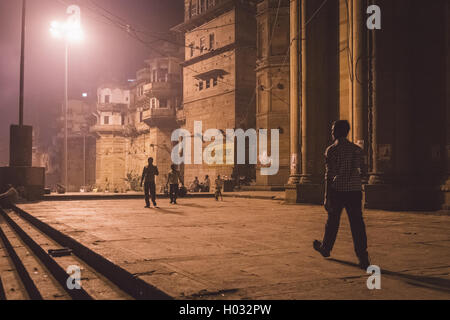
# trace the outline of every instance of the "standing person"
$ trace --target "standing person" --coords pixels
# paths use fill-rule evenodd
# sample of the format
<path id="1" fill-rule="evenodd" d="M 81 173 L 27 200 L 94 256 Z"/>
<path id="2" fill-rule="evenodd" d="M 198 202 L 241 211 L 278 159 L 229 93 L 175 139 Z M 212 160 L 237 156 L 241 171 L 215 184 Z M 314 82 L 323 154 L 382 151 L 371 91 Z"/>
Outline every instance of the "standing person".
<path id="1" fill-rule="evenodd" d="M 153 158 L 150 157 L 148 160 L 148 166 L 144 167 L 143 171 L 140 186 L 141 184 L 141 188 L 144 180 L 144 186 L 145 200 L 146 204 L 145 208 L 150 208 L 150 200 L 149 202 L 150 195 L 154 207 L 157 207 L 156 200 L 156 191 L 155 176 L 159 176 L 159 172 L 157 167 L 153 165 Z"/>
<path id="2" fill-rule="evenodd" d="M 178 193 L 179 185 L 180 181 L 184 187 L 184 182 L 179 172 L 174 164 L 172 164 L 171 167 L 172 172 L 169 172 L 166 185 L 167 184 L 171 185 L 170 186 L 169 193 L 170 199 L 170 203 L 177 204 L 176 202 Z"/>
<path id="3" fill-rule="evenodd" d="M 222 192 L 221 192 L 223 184 L 223 180 L 221 178 L 219 174 L 217 178 L 215 181 L 215 197 L 216 201 L 218 201 L 220 195 L 221 200 L 223 201 L 223 199 Z"/>
<path id="4" fill-rule="evenodd" d="M 194 186 L 194 192 L 199 192 L 200 190 L 200 183 L 198 177 L 195 177 L 193 184 Z"/>
<path id="5" fill-rule="evenodd" d="M 205 178 L 205 180 L 203 184 L 203 190 L 201 191 L 206 192 L 210 192 L 210 189 L 211 183 L 210 179 L 208 175 L 206 175 Z"/>
<path id="6" fill-rule="evenodd" d="M 361 176 L 364 168 L 364 163 L 363 150 L 346 139 L 350 130 L 350 124 L 345 120 L 335 121 L 332 127 L 332 136 L 334 143 L 328 147 L 325 153 L 326 164 L 325 183 L 325 200 L 324 204 L 328 214 L 328 220 L 326 224 L 324 237 L 322 242 L 317 240 L 313 241 L 313 247 L 317 251 L 324 257 L 329 257 L 334 245 L 337 235 L 339 227 L 341 214 L 344 206 L 348 215 L 353 239 L 355 252 L 359 260 L 359 264 L 362 269 L 366 270 L 370 263 L 367 250 L 367 239 L 365 226 L 362 213 L 362 181 Z"/>

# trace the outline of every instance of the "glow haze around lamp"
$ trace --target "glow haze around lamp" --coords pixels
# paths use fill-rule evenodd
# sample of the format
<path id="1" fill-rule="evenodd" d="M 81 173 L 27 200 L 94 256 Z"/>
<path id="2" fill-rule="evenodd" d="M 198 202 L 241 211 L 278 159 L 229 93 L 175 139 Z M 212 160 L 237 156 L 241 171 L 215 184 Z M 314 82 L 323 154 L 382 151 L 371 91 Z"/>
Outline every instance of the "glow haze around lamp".
<path id="1" fill-rule="evenodd" d="M 65 112 L 64 121 L 64 184 L 67 191 L 69 189 L 68 180 L 68 65 L 70 44 L 82 42 L 84 38 L 83 31 L 81 27 L 81 14 L 80 9 L 77 5 L 72 5 L 67 8 L 66 13 L 69 15 L 66 22 L 62 23 L 58 21 L 52 21 L 50 24 L 50 32 L 54 39 L 64 39 L 65 45 L 65 75 L 64 98 L 64 114 Z"/>

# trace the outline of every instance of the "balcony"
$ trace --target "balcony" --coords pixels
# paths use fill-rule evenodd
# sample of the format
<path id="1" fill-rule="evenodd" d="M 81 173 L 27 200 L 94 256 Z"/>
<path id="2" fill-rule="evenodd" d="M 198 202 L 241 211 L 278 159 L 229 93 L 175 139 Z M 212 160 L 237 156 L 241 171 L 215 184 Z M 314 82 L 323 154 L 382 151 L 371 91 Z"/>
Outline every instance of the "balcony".
<path id="1" fill-rule="evenodd" d="M 136 76 L 137 74 L 137 81 L 140 82 L 146 82 L 150 81 L 151 77 L 151 72 L 148 68 L 144 68 L 140 70 L 138 70 Z"/>
<path id="2" fill-rule="evenodd" d="M 97 106 L 97 110 L 100 112 L 126 112 L 128 108 L 128 106 L 127 104 L 109 103 L 98 103 Z"/>
<path id="3" fill-rule="evenodd" d="M 181 86 L 179 83 L 167 82 L 152 82 L 145 85 L 144 86 L 144 94 L 149 97 L 168 97 L 178 95 L 180 95 L 181 91 Z"/>
<path id="4" fill-rule="evenodd" d="M 125 128 L 123 125 L 98 125 L 98 124 L 91 127 L 90 130 L 91 133 L 123 133 Z"/>
<path id="5" fill-rule="evenodd" d="M 148 126 L 153 127 L 172 127 L 176 126 L 176 114 L 175 109 L 167 108 L 155 108 L 144 111 L 143 116 L 143 120 Z"/>

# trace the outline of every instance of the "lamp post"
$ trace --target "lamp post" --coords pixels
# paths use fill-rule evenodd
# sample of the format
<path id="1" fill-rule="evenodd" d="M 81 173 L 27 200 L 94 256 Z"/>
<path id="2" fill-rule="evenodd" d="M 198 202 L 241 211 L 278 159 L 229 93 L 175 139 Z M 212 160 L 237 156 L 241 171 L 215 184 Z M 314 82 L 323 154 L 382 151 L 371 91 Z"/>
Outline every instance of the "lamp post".
<path id="1" fill-rule="evenodd" d="M 72 5 L 68 7 L 66 12 L 69 16 L 64 24 L 57 21 L 51 22 L 50 32 L 54 38 L 60 39 L 64 39 L 65 43 L 65 75 L 64 98 L 64 184 L 67 192 L 68 188 L 68 73 L 69 51 L 69 47 L 70 43 L 82 41 L 83 37 L 83 32 L 81 28 L 81 11 L 79 7 L 75 5 Z"/>

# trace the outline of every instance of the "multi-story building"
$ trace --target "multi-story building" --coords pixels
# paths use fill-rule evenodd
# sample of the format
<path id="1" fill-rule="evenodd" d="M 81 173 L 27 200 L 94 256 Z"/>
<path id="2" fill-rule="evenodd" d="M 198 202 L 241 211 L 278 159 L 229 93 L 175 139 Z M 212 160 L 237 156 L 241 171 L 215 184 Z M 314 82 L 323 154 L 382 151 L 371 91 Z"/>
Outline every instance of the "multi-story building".
<path id="1" fill-rule="evenodd" d="M 146 61 L 146 66 L 137 72 L 136 80 L 125 86 L 114 84 L 103 84 L 98 91 L 97 116 L 97 124 L 90 129 L 97 134 L 97 173 L 96 182 L 98 189 L 113 192 L 121 192 L 132 189 L 138 189 L 142 170 L 147 163 L 148 157 L 153 157 L 155 164 L 159 167 L 160 174 L 156 179 L 157 185 L 161 186 L 165 185 L 171 162 L 171 152 L 172 148 L 171 135 L 173 130 L 177 128 L 177 111 L 181 109 L 181 99 L 182 86 L 180 46 L 165 44 L 158 46 L 163 54 L 154 56 Z"/>
<path id="2" fill-rule="evenodd" d="M 82 187 L 87 186 L 92 186 L 95 182 L 95 172 L 96 146 L 94 136 L 90 134 L 89 128 L 93 121 L 92 108 L 90 104 L 80 100 L 69 100 L 67 111 L 67 183 L 66 190 L 70 192 L 79 192 Z M 62 114 L 58 123 L 59 131 L 53 145 L 49 150 L 46 168 L 47 184 L 49 187 L 53 187 L 55 182 L 64 185 L 65 168 L 64 153 L 64 130 L 65 125 L 64 114 Z M 60 177 L 55 179 L 55 174 Z"/>
<path id="3" fill-rule="evenodd" d="M 185 127 L 190 133 L 194 132 L 194 122 L 201 122 L 203 132 L 209 129 L 217 129 L 224 132 L 228 129 L 242 129 L 255 128 L 255 88 L 256 78 L 255 74 L 256 52 L 256 1 L 221 0 L 185 0 L 185 21 L 172 29 L 185 35 L 185 60 L 183 64 L 183 104 L 185 120 Z M 250 166 L 237 166 L 228 164 L 194 164 L 194 158 L 185 167 L 185 181 L 190 184 L 197 175 L 200 179 L 207 175 L 213 177 L 219 174 L 231 178 L 234 172 L 236 176 L 254 176 L 254 169 Z M 232 144 L 224 143 L 224 153 L 234 152 Z"/>
<path id="4" fill-rule="evenodd" d="M 98 99 L 96 115 L 97 123 L 91 128 L 91 132 L 95 133 L 97 137 L 96 160 L 96 185 L 101 189 L 107 191 L 124 191 L 124 179 L 126 174 L 125 159 L 126 132 L 125 127 L 128 112 L 131 101 L 130 90 L 117 84 L 110 83 L 100 86 L 97 93 Z"/>

